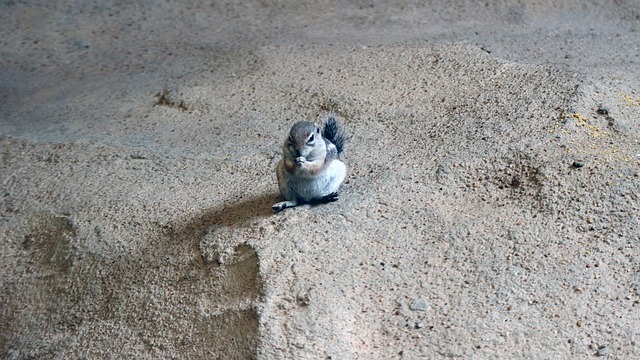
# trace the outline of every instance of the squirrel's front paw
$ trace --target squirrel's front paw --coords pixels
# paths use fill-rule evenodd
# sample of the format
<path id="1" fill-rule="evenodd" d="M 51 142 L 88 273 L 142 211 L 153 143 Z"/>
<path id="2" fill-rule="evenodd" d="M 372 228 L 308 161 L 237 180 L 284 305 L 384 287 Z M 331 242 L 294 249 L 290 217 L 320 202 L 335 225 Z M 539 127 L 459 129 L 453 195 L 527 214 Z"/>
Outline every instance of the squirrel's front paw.
<path id="1" fill-rule="evenodd" d="M 295 160 L 296 165 L 300 166 L 304 164 L 305 162 L 306 164 L 306 158 L 301 156 L 299 158 L 298 156 Z"/>

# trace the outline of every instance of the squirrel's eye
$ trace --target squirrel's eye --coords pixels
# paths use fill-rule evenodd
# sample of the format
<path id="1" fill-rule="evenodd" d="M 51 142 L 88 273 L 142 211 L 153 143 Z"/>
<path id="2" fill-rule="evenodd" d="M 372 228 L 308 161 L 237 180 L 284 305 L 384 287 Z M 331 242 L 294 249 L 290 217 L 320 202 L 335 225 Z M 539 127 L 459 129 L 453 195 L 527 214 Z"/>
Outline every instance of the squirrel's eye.
<path id="1" fill-rule="evenodd" d="M 312 134 L 309 139 L 308 142 L 309 143 L 313 142 L 314 140 L 314 135 Z"/>
<path id="2" fill-rule="evenodd" d="M 320 133 L 320 129 L 318 128 L 316 128 L 316 133 L 320 134 L 318 133 Z"/>

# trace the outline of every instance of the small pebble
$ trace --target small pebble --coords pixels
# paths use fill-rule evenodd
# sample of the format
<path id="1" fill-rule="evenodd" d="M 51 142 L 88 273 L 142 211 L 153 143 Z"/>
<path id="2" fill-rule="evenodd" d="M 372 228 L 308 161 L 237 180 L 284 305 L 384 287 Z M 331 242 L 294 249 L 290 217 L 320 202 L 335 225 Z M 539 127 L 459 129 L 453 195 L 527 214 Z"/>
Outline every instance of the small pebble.
<path id="1" fill-rule="evenodd" d="M 414 300 L 410 305 L 410 309 L 416 311 L 428 311 L 429 307 L 429 305 L 425 302 L 421 300 Z"/>
<path id="2" fill-rule="evenodd" d="M 418 329 L 420 329 L 424 327 L 424 323 L 423 322 L 419 322 L 415 324 L 415 328 Z"/>
<path id="3" fill-rule="evenodd" d="M 603 357 L 608 355 L 609 351 L 608 347 L 605 345 L 600 345 L 599 347 L 598 345 L 597 354 L 598 356 Z"/>
<path id="4" fill-rule="evenodd" d="M 572 163 L 572 167 L 577 168 L 582 168 L 584 165 L 584 163 L 579 161 L 575 161 Z"/>

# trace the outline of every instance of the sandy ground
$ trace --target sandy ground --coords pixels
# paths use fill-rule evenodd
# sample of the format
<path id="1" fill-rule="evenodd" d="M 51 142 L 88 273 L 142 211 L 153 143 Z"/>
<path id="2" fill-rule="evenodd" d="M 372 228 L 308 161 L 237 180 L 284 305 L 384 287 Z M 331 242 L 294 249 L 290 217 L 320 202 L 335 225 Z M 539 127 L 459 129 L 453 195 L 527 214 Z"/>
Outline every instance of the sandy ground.
<path id="1" fill-rule="evenodd" d="M 640 4 L 636 1 L 507 1 L 401 2 L 368 1 L 340 2 L 256 1 L 242 5 L 231 2 L 70 1 L 0 1 L 0 355 L 6 359 L 124 358 L 279 359 L 582 359 L 599 356 L 615 359 L 640 359 Z M 350 171 L 339 202 L 318 206 L 303 206 L 272 215 L 277 189 L 274 170 L 289 127 L 300 119 L 320 121 L 330 112 L 340 115 L 352 135 L 344 159 Z"/>

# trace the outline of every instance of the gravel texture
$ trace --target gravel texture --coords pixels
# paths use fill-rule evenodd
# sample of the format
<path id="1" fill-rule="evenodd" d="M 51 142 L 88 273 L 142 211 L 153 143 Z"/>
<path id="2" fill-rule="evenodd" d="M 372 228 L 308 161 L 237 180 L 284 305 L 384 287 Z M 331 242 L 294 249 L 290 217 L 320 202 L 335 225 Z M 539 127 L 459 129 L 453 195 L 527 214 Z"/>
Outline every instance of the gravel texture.
<path id="1" fill-rule="evenodd" d="M 640 4 L 636 1 L 446 2 L 321 1 L 187 2 L 136 2 L 66 1 L 0 1 L 0 357 L 8 359 L 124 358 L 245 359 L 580 359 L 602 356 L 612 359 L 640 359 Z M 271 205 L 277 201 L 275 170 L 288 129 L 297 120 L 321 121 L 329 112 L 340 116 L 352 136 L 343 156 L 349 173 L 339 200 L 330 204 L 298 207 L 273 215 Z"/>

